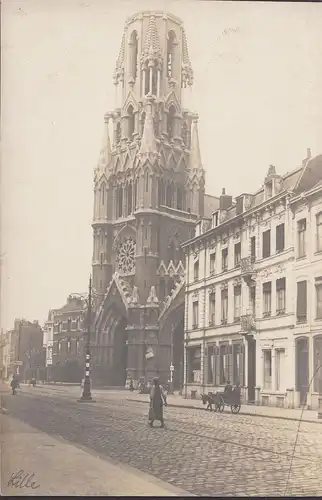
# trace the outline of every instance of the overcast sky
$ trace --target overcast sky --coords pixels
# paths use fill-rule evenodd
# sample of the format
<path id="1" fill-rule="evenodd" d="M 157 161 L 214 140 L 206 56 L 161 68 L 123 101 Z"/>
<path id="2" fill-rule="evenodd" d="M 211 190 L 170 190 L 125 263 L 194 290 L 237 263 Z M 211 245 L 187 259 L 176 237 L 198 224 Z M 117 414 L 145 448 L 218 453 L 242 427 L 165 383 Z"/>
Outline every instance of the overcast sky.
<path id="1" fill-rule="evenodd" d="M 44 321 L 50 308 L 62 307 L 69 292 L 86 292 L 91 265 L 92 247 L 93 169 L 97 161 L 103 133 L 103 116 L 114 104 L 113 74 L 126 17 L 140 10 L 166 10 L 183 19 L 187 35 L 189 52 L 195 75 L 191 106 L 200 115 L 199 128 L 202 159 L 206 173 L 207 193 L 218 195 L 223 187 L 234 196 L 244 191 L 255 191 L 261 186 L 269 165 L 274 164 L 280 174 L 299 166 L 309 146 L 313 155 L 322 153 L 322 4 L 178 1 L 48 0 L 2 0 L 2 192 L 2 300 L 1 325 L 11 329 L 15 316 Z"/>

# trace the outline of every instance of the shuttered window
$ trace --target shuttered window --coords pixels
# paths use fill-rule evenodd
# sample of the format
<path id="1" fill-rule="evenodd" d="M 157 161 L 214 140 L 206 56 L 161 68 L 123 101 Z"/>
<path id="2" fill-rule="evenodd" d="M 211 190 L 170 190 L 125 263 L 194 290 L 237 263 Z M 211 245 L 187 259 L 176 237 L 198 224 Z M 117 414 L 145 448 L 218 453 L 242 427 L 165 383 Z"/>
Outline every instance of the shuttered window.
<path id="1" fill-rule="evenodd" d="M 266 258 L 270 256 L 270 249 L 271 243 L 270 230 L 266 230 L 268 231 L 263 232 L 262 236 L 263 242 L 263 254 L 262 252 L 263 258 Z"/>
<path id="2" fill-rule="evenodd" d="M 284 223 L 279 225 L 276 228 L 276 252 L 280 252 L 284 250 L 285 244 L 285 236 Z"/>
<path id="3" fill-rule="evenodd" d="M 297 321 L 300 322 L 305 322 L 307 318 L 307 283 L 306 281 L 302 281 L 297 283 Z"/>
<path id="4" fill-rule="evenodd" d="M 281 278 L 277 280 L 276 281 L 276 310 L 277 314 L 280 314 L 285 312 L 286 302 L 286 282 L 285 278 Z"/>

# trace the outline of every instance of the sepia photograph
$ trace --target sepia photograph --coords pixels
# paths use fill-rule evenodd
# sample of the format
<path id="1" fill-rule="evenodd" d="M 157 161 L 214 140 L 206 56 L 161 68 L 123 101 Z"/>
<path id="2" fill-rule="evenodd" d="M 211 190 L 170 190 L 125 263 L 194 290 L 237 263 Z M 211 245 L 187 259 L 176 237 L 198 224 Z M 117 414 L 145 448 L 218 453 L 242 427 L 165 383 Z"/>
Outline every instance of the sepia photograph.
<path id="1" fill-rule="evenodd" d="M 181 0 L 1 0 L 1 208 L 0 245 L 1 264 L 0 339 L 0 483 L 3 496 L 118 496 L 301 497 L 322 495 L 322 8 L 321 3 Z"/>

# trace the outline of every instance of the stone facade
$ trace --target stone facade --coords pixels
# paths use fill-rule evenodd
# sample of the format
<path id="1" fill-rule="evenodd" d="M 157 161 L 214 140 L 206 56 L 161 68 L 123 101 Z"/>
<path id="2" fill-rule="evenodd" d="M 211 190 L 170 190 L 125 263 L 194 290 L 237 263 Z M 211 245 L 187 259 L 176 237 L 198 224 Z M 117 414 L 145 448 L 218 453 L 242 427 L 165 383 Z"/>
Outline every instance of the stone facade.
<path id="1" fill-rule="evenodd" d="M 52 328 L 53 332 L 52 351 L 52 359 L 49 371 L 50 379 L 56 382 L 80 383 L 84 373 L 84 334 L 83 325 L 86 306 L 85 300 L 78 294 L 72 294 L 68 296 L 65 306 L 59 309 L 51 310 L 46 325 L 47 330 Z"/>
<path id="2" fill-rule="evenodd" d="M 8 334 L 10 347 L 9 348 L 9 362 L 7 374 L 10 378 L 14 373 L 18 375 L 20 380 L 25 381 L 29 380 L 33 377 L 43 380 L 45 377 L 45 360 L 43 346 L 43 331 L 38 322 L 38 321 L 31 322 L 24 319 L 16 319 L 14 323 L 14 329 L 9 331 Z"/>
<path id="3" fill-rule="evenodd" d="M 186 256 L 185 370 L 184 370 L 186 394 L 193 390 L 202 393 L 217 390 L 229 380 L 234 383 L 239 382 L 243 387 L 243 398 L 262 404 L 290 407 L 306 404 L 315 409 L 322 405 L 322 369 L 318 369 L 322 353 L 322 156 L 311 158 L 310 151 L 299 169 L 282 176 L 277 174 L 274 166 L 270 167 L 262 188 L 255 194 L 241 194 L 235 200 L 223 193 L 220 199 L 220 209 L 214 212 L 211 220 L 198 221 L 195 237 L 183 245 Z"/>
<path id="4" fill-rule="evenodd" d="M 117 95 L 116 109 L 105 114 L 105 134 L 98 164 L 94 176 L 93 258 L 92 262 L 94 294 L 96 298 L 95 342 L 93 346 L 93 381 L 100 384 L 122 386 L 130 376 L 136 383 L 141 377 L 152 378 L 157 372 L 164 383 L 168 380 L 171 361 L 175 366 L 176 385 L 182 384 L 183 366 L 184 270 L 181 243 L 193 236 L 195 222 L 205 214 L 210 214 L 218 199 L 204 194 L 204 171 L 201 163 L 197 125 L 198 116 L 184 107 L 183 103 L 193 79 L 185 32 L 181 20 L 172 15 L 158 12 L 142 12 L 133 16 L 126 22 L 114 77 Z M 111 141 L 109 131 L 110 126 L 113 132 Z"/>

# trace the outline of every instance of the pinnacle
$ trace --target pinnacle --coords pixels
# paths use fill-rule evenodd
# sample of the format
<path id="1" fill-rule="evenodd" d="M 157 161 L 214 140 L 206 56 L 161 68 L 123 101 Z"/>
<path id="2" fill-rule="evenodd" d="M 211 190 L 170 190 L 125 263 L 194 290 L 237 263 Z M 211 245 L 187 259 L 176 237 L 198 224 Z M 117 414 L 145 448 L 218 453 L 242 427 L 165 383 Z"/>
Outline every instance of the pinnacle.
<path id="1" fill-rule="evenodd" d="M 198 132 L 197 121 L 192 122 L 192 136 L 191 140 L 190 161 L 190 168 L 193 169 L 198 169 L 202 170 L 201 153 L 200 155 L 199 137 Z"/>
<path id="2" fill-rule="evenodd" d="M 161 50 L 158 32 L 155 17 L 152 15 L 149 19 L 148 29 L 147 30 L 145 38 L 143 51 L 147 54 L 151 53 L 151 51 L 155 54 L 161 54 Z"/>

